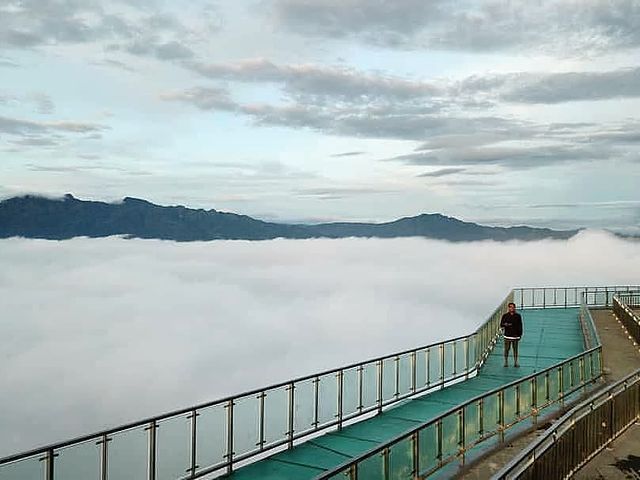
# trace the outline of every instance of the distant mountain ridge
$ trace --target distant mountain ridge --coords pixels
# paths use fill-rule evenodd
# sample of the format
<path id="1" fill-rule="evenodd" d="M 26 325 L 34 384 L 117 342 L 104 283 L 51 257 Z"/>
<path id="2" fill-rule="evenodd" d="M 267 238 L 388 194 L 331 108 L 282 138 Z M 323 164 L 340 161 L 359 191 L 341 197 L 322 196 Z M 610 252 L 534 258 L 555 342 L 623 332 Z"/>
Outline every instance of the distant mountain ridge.
<path id="1" fill-rule="evenodd" d="M 248 216 L 203 209 L 192 209 L 181 206 L 160 206 L 145 200 L 127 197 L 120 203 L 110 203 L 80 200 L 67 193 L 62 199 L 53 199 L 31 195 L 14 197 L 0 202 L 0 238 L 19 237 L 61 240 L 80 236 L 99 237 L 121 235 L 132 238 L 159 239 L 181 241 L 201 241 L 221 239 L 262 240 L 277 238 L 290 238 L 294 239 L 364 237 L 391 238 L 420 236 L 428 238 L 455 241 L 495 240 L 500 241 L 514 240 L 567 239 L 577 234 L 579 230 L 555 230 L 523 226 L 509 227 L 489 227 L 438 214 L 423 214 L 384 223 L 356 223 L 342 222 L 311 225 L 297 224 L 285 224 L 261 221 Z"/>

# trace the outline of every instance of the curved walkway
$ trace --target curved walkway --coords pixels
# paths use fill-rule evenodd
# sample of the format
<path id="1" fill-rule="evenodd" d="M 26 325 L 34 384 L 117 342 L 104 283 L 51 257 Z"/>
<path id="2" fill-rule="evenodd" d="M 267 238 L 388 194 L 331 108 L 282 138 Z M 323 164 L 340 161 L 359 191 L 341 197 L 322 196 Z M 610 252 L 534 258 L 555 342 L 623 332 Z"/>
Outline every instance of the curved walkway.
<path id="1" fill-rule="evenodd" d="M 414 427 L 427 422 L 448 410 L 478 395 L 539 371 L 584 351 L 584 342 L 576 308 L 562 309 L 547 309 L 522 310 L 525 333 L 520 344 L 520 368 L 503 367 L 503 346 L 501 340 L 492 352 L 477 376 L 440 390 L 401 403 L 370 419 L 356 423 L 307 441 L 287 450 L 241 468 L 224 478 L 236 480 L 310 480 L 321 473 L 362 454 L 378 445 L 386 442 Z"/>

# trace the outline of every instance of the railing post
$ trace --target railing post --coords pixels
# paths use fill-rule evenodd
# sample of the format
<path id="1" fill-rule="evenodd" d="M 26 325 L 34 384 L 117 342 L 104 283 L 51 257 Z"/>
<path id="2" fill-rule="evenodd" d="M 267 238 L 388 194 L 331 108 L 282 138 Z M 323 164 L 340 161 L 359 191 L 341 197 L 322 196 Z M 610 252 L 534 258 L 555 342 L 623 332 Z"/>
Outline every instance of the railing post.
<path id="1" fill-rule="evenodd" d="M 411 393 L 415 393 L 417 389 L 417 352 L 413 351 L 410 356 L 411 364 Z"/>
<path id="2" fill-rule="evenodd" d="M 100 445 L 100 480 L 108 480 L 108 443 L 112 440 L 105 434 L 96 444 Z"/>
<path id="3" fill-rule="evenodd" d="M 499 437 L 500 443 L 503 443 L 505 439 L 505 428 L 504 411 L 505 407 L 504 402 L 504 390 L 500 390 L 498 393 L 498 401 L 499 413 L 498 417 L 499 427 Z"/>
<path id="4" fill-rule="evenodd" d="M 452 349 L 453 353 L 453 376 L 454 378 L 457 374 L 457 341 L 455 341 L 454 340 Z"/>
<path id="5" fill-rule="evenodd" d="M 147 480 L 156 480 L 156 466 L 157 444 L 157 430 L 158 426 L 156 421 L 152 421 L 146 429 L 149 433 L 148 434 L 148 461 L 147 476 Z"/>
<path id="6" fill-rule="evenodd" d="M 436 454 L 436 458 L 438 461 L 438 466 L 441 467 L 443 463 L 443 431 L 442 418 L 436 422 L 437 443 Z"/>
<path id="7" fill-rule="evenodd" d="M 265 440 L 265 400 L 266 394 L 264 391 L 257 395 L 257 399 L 259 400 L 259 438 L 258 445 L 261 452 L 264 448 Z"/>
<path id="8" fill-rule="evenodd" d="M 444 343 L 439 344 L 440 362 L 440 375 L 441 389 L 444 388 L 445 368 L 445 352 Z"/>
<path id="9" fill-rule="evenodd" d="M 295 386 L 292 381 L 288 386 L 288 443 L 288 447 L 289 449 L 293 448 L 294 434 L 294 424 L 295 402 Z"/>
<path id="10" fill-rule="evenodd" d="M 364 367 L 365 366 L 361 365 L 357 368 L 358 376 L 358 406 L 357 408 L 360 414 L 363 410 L 363 382 L 364 374 L 363 376 Z"/>
<path id="11" fill-rule="evenodd" d="M 383 360 L 379 360 L 377 363 L 378 372 L 378 396 L 377 400 L 378 406 L 378 410 L 379 414 L 382 410 L 383 398 Z"/>
<path id="12" fill-rule="evenodd" d="M 40 461 L 44 461 L 45 465 L 44 466 L 44 480 L 54 480 L 54 471 L 55 473 L 54 464 L 54 459 L 57 455 L 52 448 L 46 451 L 45 456 L 39 459 Z"/>
<path id="13" fill-rule="evenodd" d="M 399 397 L 400 391 L 399 393 L 400 387 L 400 357 L 396 356 L 394 360 L 395 366 L 395 389 L 394 396 L 396 399 Z"/>
<path id="14" fill-rule="evenodd" d="M 428 348 L 427 347 L 425 356 L 426 358 L 426 385 L 427 389 L 429 389 L 431 381 L 430 368 L 430 348 Z"/>
<path id="15" fill-rule="evenodd" d="M 479 418 L 479 426 L 478 433 L 480 438 L 482 438 L 484 434 L 484 398 L 480 398 L 478 402 Z"/>
<path id="16" fill-rule="evenodd" d="M 198 467 L 197 462 L 197 418 L 199 415 L 196 410 L 193 410 L 187 418 L 190 419 L 190 431 L 191 435 L 190 440 L 190 467 L 187 472 L 190 474 L 190 478 L 195 478 L 195 472 Z M 262 425 L 262 432 L 264 428 Z"/>
<path id="17" fill-rule="evenodd" d="M 315 430 L 319 429 L 318 428 L 319 422 L 319 385 L 320 379 L 316 376 L 312 382 L 314 386 L 314 418 L 313 425 Z"/>
<path id="18" fill-rule="evenodd" d="M 466 337 L 463 344 L 465 361 L 465 379 L 468 379 L 469 375 L 469 369 L 470 371 L 469 365 L 470 361 L 469 348 L 469 337 Z"/>
<path id="19" fill-rule="evenodd" d="M 459 454 L 461 457 L 461 462 L 464 466 L 465 458 L 465 411 L 464 406 L 459 410 L 458 414 L 459 442 Z"/>
<path id="20" fill-rule="evenodd" d="M 340 370 L 337 374 L 337 380 L 338 386 L 337 390 L 338 399 L 337 397 L 338 420 L 338 430 L 342 430 L 343 414 L 343 401 L 344 379 L 344 371 Z"/>
<path id="21" fill-rule="evenodd" d="M 560 405 L 564 407 L 564 369 L 561 365 L 557 370 L 559 378 L 559 397 Z"/>
<path id="22" fill-rule="evenodd" d="M 234 435 L 234 424 L 233 411 L 234 403 L 233 399 L 230 399 L 225 406 L 227 410 L 227 451 L 225 455 L 227 462 L 227 473 L 232 473 L 233 469 L 233 463 L 234 447 L 233 443 Z"/>
<path id="23" fill-rule="evenodd" d="M 532 421 L 535 425 L 537 422 L 538 413 L 537 396 L 537 376 L 534 376 L 531 380 L 531 393 Z"/>
<path id="24" fill-rule="evenodd" d="M 420 458 L 419 436 L 419 432 L 415 432 L 412 436 L 412 479 L 418 479 L 419 472 Z"/>

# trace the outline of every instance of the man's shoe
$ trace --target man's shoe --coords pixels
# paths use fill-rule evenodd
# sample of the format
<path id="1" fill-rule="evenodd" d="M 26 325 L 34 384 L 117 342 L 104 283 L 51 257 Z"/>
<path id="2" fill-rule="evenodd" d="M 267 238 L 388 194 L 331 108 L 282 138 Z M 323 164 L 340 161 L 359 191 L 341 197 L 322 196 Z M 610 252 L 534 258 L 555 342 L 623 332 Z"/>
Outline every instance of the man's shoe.
<path id="1" fill-rule="evenodd" d="M 517 363 L 516 362 L 514 366 L 516 367 L 520 367 L 521 366 Z"/>
<path id="2" fill-rule="evenodd" d="M 508 367 L 508 363 L 506 361 L 503 366 L 506 367 Z"/>

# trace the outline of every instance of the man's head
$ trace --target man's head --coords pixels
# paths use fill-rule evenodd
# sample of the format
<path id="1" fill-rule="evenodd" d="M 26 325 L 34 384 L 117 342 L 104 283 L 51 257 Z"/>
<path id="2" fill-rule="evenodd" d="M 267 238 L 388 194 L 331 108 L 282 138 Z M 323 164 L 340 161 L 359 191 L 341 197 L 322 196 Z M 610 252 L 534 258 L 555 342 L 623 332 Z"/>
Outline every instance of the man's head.
<path id="1" fill-rule="evenodd" d="M 516 309 L 516 307 L 515 303 L 511 302 L 509 303 L 508 304 L 508 312 L 512 314 L 515 313 Z"/>

